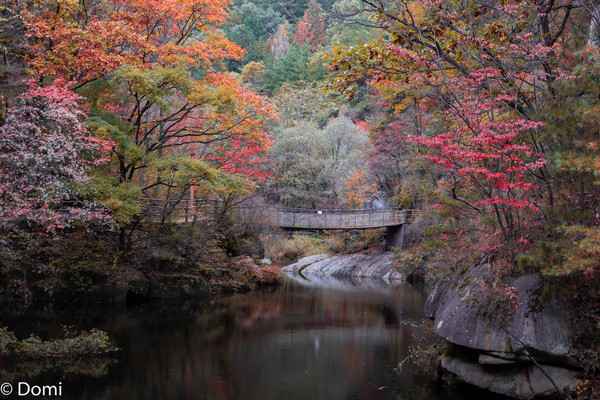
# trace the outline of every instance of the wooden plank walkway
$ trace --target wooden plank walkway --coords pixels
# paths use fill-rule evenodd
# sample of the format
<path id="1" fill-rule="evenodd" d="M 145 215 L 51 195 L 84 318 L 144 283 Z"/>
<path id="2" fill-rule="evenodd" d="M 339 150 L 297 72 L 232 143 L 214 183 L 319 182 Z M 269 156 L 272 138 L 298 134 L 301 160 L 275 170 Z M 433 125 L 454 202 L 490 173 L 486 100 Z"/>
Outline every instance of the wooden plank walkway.
<path id="1" fill-rule="evenodd" d="M 251 208 L 239 208 L 236 212 L 236 217 L 247 223 L 272 226 L 286 229 L 325 230 L 345 230 L 381 228 L 398 226 L 410 223 L 413 212 L 411 210 L 391 209 L 345 210 L 281 209 L 272 208 L 260 210 Z"/>
<path id="2" fill-rule="evenodd" d="M 233 220 L 243 224 L 289 229 L 306 230 L 353 230 L 395 227 L 411 223 L 415 216 L 421 212 L 417 210 L 394 209 L 301 209 L 279 208 L 271 206 L 235 206 L 232 210 Z M 155 222 L 162 222 L 180 224 L 196 222 L 207 224 L 212 213 L 216 211 L 214 203 L 187 200 L 168 202 L 155 199 L 147 199 L 143 207 L 142 215 Z M 98 209 L 104 209 L 100 205 Z"/>

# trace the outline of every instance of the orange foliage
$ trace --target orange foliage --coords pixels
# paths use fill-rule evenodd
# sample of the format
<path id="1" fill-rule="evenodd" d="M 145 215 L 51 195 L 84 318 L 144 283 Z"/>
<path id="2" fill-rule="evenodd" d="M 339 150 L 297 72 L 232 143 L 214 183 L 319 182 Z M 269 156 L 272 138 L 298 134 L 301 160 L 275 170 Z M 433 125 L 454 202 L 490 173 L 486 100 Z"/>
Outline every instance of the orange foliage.
<path id="1" fill-rule="evenodd" d="M 367 176 L 363 170 L 358 170 L 346 181 L 345 188 L 345 196 L 347 204 L 351 207 L 356 208 L 362 208 L 365 202 L 369 200 L 377 192 L 377 188 L 375 184 L 369 182 Z"/>
<path id="2" fill-rule="evenodd" d="M 24 15 L 32 45 L 30 64 L 35 79 L 61 79 L 69 82 L 73 88 L 80 88 L 96 80 L 104 80 L 110 84 L 110 90 L 96 90 L 94 103 L 97 108 L 110 113 L 132 128 L 127 132 L 129 141 L 112 152 L 119 164 L 121 182 L 134 180 L 134 174 L 148 165 L 148 153 L 167 155 L 171 153 L 202 157 L 221 166 L 233 164 L 232 170 L 251 176 L 261 176 L 257 164 L 272 142 L 264 130 L 264 120 L 274 118 L 275 112 L 266 100 L 243 86 L 234 75 L 220 72 L 223 61 L 242 59 L 245 50 L 226 38 L 218 28 L 226 21 L 229 0 L 99 0 L 93 3 L 68 0 L 35 2 Z M 146 154 L 137 154 L 129 151 L 133 146 Z M 252 169 L 241 165 L 246 161 L 253 164 Z M 225 155 L 231 156 L 235 162 L 225 159 Z"/>
<path id="3" fill-rule="evenodd" d="M 123 65 L 147 66 L 152 64 L 169 65 L 201 65 L 206 68 L 219 61 L 229 59 L 240 59 L 244 53 L 243 49 L 225 38 L 216 28 L 226 20 L 229 0 L 108 0 L 100 2 L 88 9 L 56 0 L 42 3 L 25 14 L 29 35 L 33 40 L 31 65 L 36 77 L 61 77 L 78 85 L 103 77 Z"/>

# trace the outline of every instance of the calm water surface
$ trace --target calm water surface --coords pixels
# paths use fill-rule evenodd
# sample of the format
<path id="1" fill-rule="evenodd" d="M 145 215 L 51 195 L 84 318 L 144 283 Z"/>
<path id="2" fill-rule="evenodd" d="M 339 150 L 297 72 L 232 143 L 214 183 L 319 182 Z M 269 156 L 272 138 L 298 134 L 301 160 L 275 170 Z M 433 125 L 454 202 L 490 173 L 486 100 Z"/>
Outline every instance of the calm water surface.
<path id="1" fill-rule="evenodd" d="M 82 362 L 67 366 L 67 372 L 51 369 L 29 380 L 42 384 L 62 381 L 64 399 L 91 400 L 286 400 L 419 399 L 444 400 L 490 398 L 479 393 L 456 389 L 449 391 L 407 367 L 399 372 L 396 368 L 418 336 L 423 335 L 423 294 L 408 284 L 389 289 L 379 283 L 325 282 L 292 282 L 272 292 L 238 295 L 200 306 L 175 307 L 153 306 L 117 311 L 68 313 L 68 317 L 43 320 L 38 316 L 12 323 L 15 329 L 34 331 L 50 336 L 57 334 L 58 326 L 68 324 L 83 327 L 100 327 L 110 332 L 123 350 L 116 363 Z M 3 366 L 13 372 L 13 379 L 25 370 L 15 371 L 9 366 Z M 49 367 L 36 365 L 41 370 Z"/>

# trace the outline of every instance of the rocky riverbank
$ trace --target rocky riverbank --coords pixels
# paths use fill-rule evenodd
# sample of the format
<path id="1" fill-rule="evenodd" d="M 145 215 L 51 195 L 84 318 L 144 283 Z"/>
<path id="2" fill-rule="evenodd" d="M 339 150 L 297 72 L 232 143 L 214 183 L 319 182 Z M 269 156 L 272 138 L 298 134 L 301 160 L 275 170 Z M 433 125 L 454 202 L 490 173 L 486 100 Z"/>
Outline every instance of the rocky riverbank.
<path id="1" fill-rule="evenodd" d="M 448 351 L 441 357 L 441 368 L 451 377 L 496 393 L 520 399 L 528 399 L 538 396 L 547 396 L 574 390 L 577 384 L 578 368 L 572 357 L 573 346 L 572 341 L 573 333 L 569 324 L 568 307 L 557 298 L 550 295 L 544 296 L 541 276 L 534 274 L 524 275 L 509 281 L 507 287 L 512 288 L 512 301 L 499 300 L 491 295 L 488 285 L 493 281 L 491 266 L 485 263 L 467 271 L 458 277 L 439 282 L 429 296 L 426 305 L 426 313 L 433 321 L 435 333 L 446 340 L 450 346 Z"/>
<path id="2" fill-rule="evenodd" d="M 509 279 L 502 288 L 490 288 L 495 280 L 491 265 L 483 263 L 457 276 L 449 277 L 434 284 L 426 302 L 425 315 L 433 320 L 434 333 L 446 341 L 447 349 L 441 357 L 439 364 L 447 379 L 461 381 L 503 395 L 519 399 L 554 395 L 574 391 L 580 371 L 573 355 L 573 331 L 570 325 L 569 307 L 554 294 L 545 292 L 541 275 L 529 274 Z M 395 268 L 393 253 L 367 254 L 361 253 L 349 255 L 319 255 L 303 258 L 282 270 L 298 282 L 318 280 L 321 286 L 344 289 L 343 283 L 350 286 L 387 287 L 391 283 L 405 281 L 406 277 Z M 499 296 L 496 290 L 508 290 L 507 296 Z"/>
<path id="3" fill-rule="evenodd" d="M 403 282 L 406 278 L 394 268 L 394 258 L 393 253 L 389 252 L 375 254 L 370 254 L 362 253 L 346 255 L 317 255 L 303 258 L 293 264 L 283 268 L 283 272 L 308 277 L 329 277 L 352 280 L 361 280 L 365 279 L 380 280 L 386 283 L 397 282 Z"/>

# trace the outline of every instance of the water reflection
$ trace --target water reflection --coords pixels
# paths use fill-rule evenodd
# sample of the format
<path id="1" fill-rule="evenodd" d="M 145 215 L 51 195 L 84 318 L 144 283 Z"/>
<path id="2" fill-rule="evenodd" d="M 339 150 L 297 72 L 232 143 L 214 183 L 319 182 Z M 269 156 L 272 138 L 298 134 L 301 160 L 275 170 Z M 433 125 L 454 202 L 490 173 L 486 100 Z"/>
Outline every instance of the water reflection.
<path id="1" fill-rule="evenodd" d="M 389 293 L 390 288 L 401 285 L 400 281 L 388 281 L 383 279 L 355 276 L 349 277 L 342 279 L 331 275 L 327 275 L 290 273 L 286 276 L 288 280 L 302 286 L 313 287 L 327 289 L 343 290 L 355 292 L 362 291 Z"/>
<path id="2" fill-rule="evenodd" d="M 107 376 L 95 379 L 73 375 L 61 377 L 66 399 L 91 400 L 187 400 L 196 399 L 219 400 L 275 400 L 426 399 L 451 399 L 465 398 L 463 394 L 441 391 L 426 378 L 405 370 L 400 376 L 393 369 L 405 357 L 415 335 L 419 335 L 423 304 L 423 296 L 411 286 L 400 286 L 383 290 L 342 291 L 291 283 L 273 292 L 235 296 L 199 309 L 185 312 L 163 311 L 149 308 L 103 316 L 104 320 L 93 319 L 115 336 L 124 351 L 119 363 L 111 367 Z M 56 376 L 44 376 L 40 381 L 52 381 Z"/>

